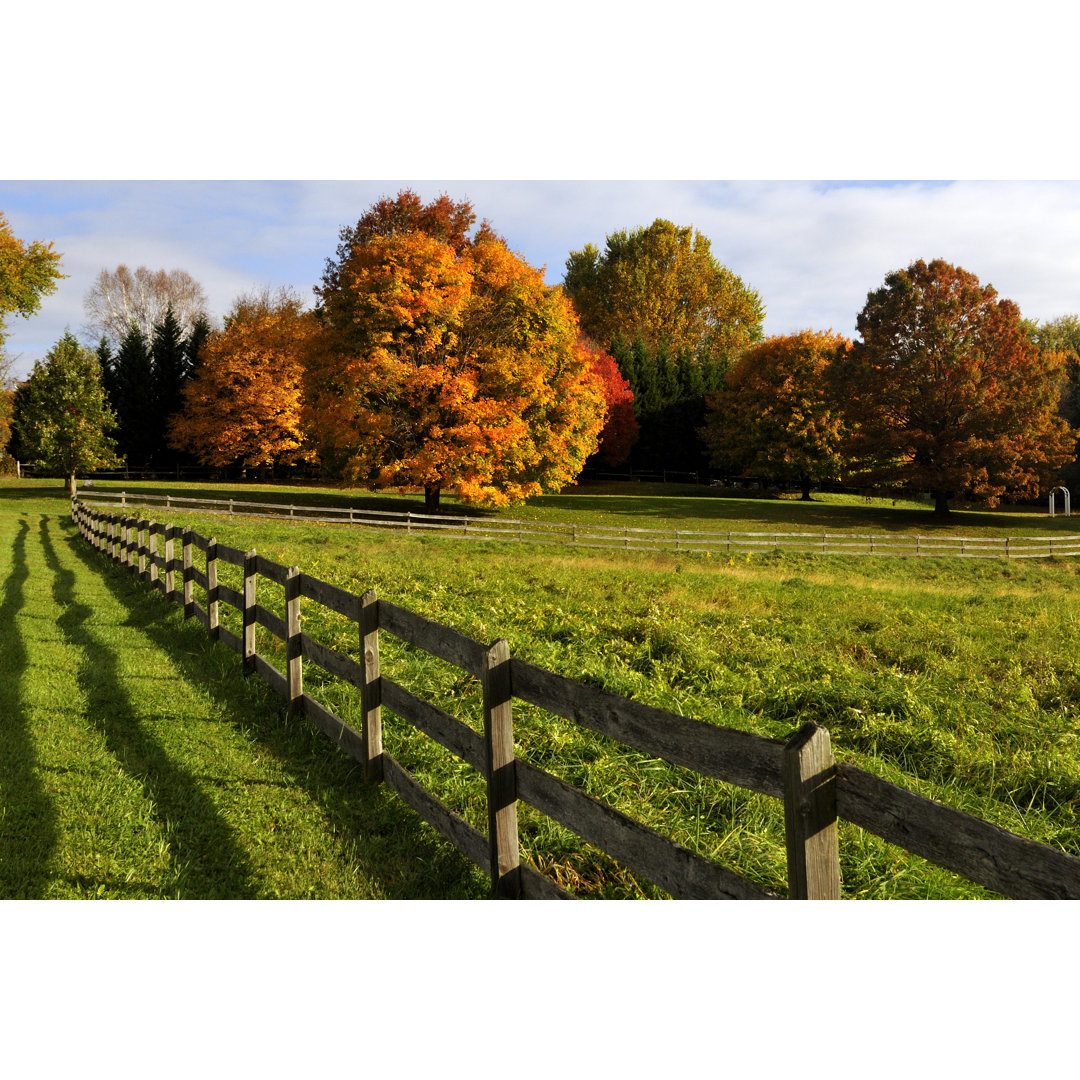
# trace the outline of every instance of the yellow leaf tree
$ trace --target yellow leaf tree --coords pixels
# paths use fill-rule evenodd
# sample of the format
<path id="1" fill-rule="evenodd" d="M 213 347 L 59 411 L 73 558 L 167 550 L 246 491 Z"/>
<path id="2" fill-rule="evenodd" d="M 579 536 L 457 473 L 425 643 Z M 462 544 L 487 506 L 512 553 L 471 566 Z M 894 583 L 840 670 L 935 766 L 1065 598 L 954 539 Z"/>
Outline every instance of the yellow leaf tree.
<path id="1" fill-rule="evenodd" d="M 255 468 L 294 463 L 306 456 L 300 423 L 304 356 L 318 330 L 313 314 L 303 311 L 300 299 L 286 289 L 274 296 L 268 290 L 259 295 L 240 297 L 227 317 L 225 330 L 210 335 L 202 349 L 200 365 L 184 388 L 184 407 L 170 424 L 170 443 L 176 450 L 189 450 L 201 464 L 209 466 L 241 465 Z"/>
<path id="2" fill-rule="evenodd" d="M 441 490 L 452 488 L 468 501 L 497 506 L 558 489 L 575 480 L 588 456 L 596 450 L 606 411 L 602 388 L 579 337 L 576 315 L 561 290 L 545 286 L 541 274 L 507 249 L 505 242 L 484 225 L 469 241 L 454 243 L 400 212 L 390 218 L 393 227 L 346 230 L 354 242 L 339 249 L 339 261 L 329 268 L 321 291 L 326 331 L 308 357 L 306 423 L 326 469 L 349 480 L 379 487 L 423 487 L 428 510 L 438 508 Z"/>

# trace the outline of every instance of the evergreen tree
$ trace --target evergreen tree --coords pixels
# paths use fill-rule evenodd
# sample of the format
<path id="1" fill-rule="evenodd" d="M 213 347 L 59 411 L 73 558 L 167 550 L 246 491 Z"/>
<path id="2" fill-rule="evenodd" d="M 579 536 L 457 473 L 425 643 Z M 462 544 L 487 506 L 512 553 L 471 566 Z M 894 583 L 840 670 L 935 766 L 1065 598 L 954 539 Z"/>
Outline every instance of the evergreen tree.
<path id="1" fill-rule="evenodd" d="M 110 401 L 117 418 L 117 441 L 119 453 L 134 465 L 145 465 L 153 454 L 155 417 L 153 412 L 151 393 L 153 369 L 148 342 L 137 325 L 133 322 L 121 342 L 107 379 Z"/>
<path id="2" fill-rule="evenodd" d="M 151 459 L 156 466 L 176 457 L 174 452 L 168 448 L 166 438 L 169 418 L 183 409 L 182 389 L 190 369 L 190 359 L 181 326 L 169 304 L 163 318 L 154 328 L 150 351 L 153 371 L 152 390 L 152 405 L 155 421 Z"/>

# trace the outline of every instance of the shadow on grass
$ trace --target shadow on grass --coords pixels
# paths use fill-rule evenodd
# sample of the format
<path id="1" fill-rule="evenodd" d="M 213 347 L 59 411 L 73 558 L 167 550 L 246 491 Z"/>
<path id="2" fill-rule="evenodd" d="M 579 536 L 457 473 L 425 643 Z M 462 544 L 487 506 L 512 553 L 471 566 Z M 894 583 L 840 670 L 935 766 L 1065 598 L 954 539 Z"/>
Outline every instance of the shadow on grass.
<path id="1" fill-rule="evenodd" d="M 76 677 L 86 699 L 88 720 L 98 728 L 110 753 L 128 773 L 139 780 L 168 836 L 176 874 L 175 887 L 180 898 L 244 899 L 254 896 L 249 863 L 217 809 L 192 776 L 173 762 L 164 747 L 148 732 L 146 722 L 133 715 L 132 703 L 120 680 L 116 653 L 90 628 L 91 608 L 75 599 L 75 572 L 62 567 L 50 534 L 49 518 L 41 518 L 39 534 L 45 561 L 53 576 L 52 596 L 62 611 L 57 624 L 67 642 L 85 656 Z"/>
<path id="2" fill-rule="evenodd" d="M 139 582 L 92 548 L 76 532 L 68 541 L 75 555 L 94 573 L 102 576 L 107 587 L 128 612 L 129 625 L 136 628 L 172 659 L 177 671 L 202 686 L 267 753 L 271 755 L 324 813 L 328 825 L 340 840 L 343 858 L 356 868 L 356 873 L 386 899 L 447 899 L 484 898 L 487 894 L 486 876 L 437 834 L 387 787 L 365 785 L 359 765 L 305 719 L 286 719 L 282 701 L 257 677 L 245 678 L 238 655 L 210 640 L 200 623 L 183 620 L 181 608 Z"/>
<path id="3" fill-rule="evenodd" d="M 36 899 L 42 895 L 48 876 L 48 864 L 56 844 L 55 813 L 38 776 L 36 758 L 20 687 L 21 676 L 29 667 L 29 656 L 15 619 L 25 603 L 25 586 L 29 576 L 26 554 L 26 542 L 31 526 L 22 518 L 11 549 L 11 561 L 0 606 L 0 641 L 3 647 L 0 662 L 0 731 L 3 737 L 0 758 L 0 899 Z"/>

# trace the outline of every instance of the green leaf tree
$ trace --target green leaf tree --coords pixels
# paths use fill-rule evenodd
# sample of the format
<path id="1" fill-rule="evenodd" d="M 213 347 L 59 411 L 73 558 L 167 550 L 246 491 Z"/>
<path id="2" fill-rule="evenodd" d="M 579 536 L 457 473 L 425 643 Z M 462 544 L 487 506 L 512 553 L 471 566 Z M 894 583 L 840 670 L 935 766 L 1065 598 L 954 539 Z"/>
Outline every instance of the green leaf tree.
<path id="1" fill-rule="evenodd" d="M 569 254 L 562 288 L 576 307 L 583 333 L 608 351 L 618 336 L 629 342 L 639 338 L 652 350 L 664 342 L 673 355 L 688 352 L 699 361 L 721 366 L 725 371 L 743 349 L 761 339 L 764 308 L 760 296 L 712 256 L 709 239 L 690 227 L 680 227 L 658 218 L 649 227 L 618 231 L 608 236 L 604 253 L 591 244 Z"/>
<path id="2" fill-rule="evenodd" d="M 114 417 L 107 404 L 101 380 L 101 368 L 95 353 L 81 346 L 68 330 L 43 361 L 37 361 L 28 382 L 19 388 L 18 430 L 24 453 L 36 465 L 66 477 L 70 497 L 76 494 L 76 475 L 118 463 L 114 444 L 108 433 L 114 425 Z"/>

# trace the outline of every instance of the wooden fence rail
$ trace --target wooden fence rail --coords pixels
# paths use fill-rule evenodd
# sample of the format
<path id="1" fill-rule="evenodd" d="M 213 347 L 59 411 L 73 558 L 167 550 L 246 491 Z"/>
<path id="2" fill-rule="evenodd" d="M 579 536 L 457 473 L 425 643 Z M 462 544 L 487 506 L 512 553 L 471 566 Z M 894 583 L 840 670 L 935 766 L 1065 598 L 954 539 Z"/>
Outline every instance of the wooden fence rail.
<path id="1" fill-rule="evenodd" d="M 176 526 L 101 512 L 75 499 L 71 511 L 82 535 L 93 545 L 185 608 L 185 616 L 197 618 L 214 638 L 241 655 L 245 670 L 258 673 L 295 713 L 304 715 L 362 766 L 366 782 L 386 784 L 467 857 L 490 874 L 495 895 L 517 898 L 568 898 L 566 891 L 520 859 L 517 824 L 517 803 L 528 804 L 678 898 L 778 899 L 775 895 L 720 864 L 696 854 L 515 755 L 512 701 L 526 701 L 640 752 L 784 801 L 789 899 L 832 899 L 841 896 L 837 825 L 841 818 L 1001 894 L 1018 898 L 1080 898 L 1080 859 L 1024 838 L 834 761 L 827 730 L 808 723 L 785 742 L 714 725 L 640 704 L 514 658 L 503 639 L 488 646 L 367 592 L 360 597 L 302 572 Z M 428 791 L 382 747 L 383 706 L 477 770 L 486 781 L 487 834 L 477 830 Z M 380 670 L 379 641 L 385 631 L 482 680 L 484 735 L 400 686 Z M 356 731 L 303 689 L 304 660 L 360 690 L 362 727 Z M 324 606 L 356 624 L 359 661 L 323 645 L 301 631 L 301 601 Z M 285 671 L 280 670 L 256 650 L 257 625 L 284 643 Z M 259 577 L 284 589 L 285 619 L 257 603 Z M 219 561 L 241 569 L 244 588 L 236 590 L 218 581 Z M 240 612 L 241 635 L 220 624 L 221 603 Z M 205 553 L 205 573 L 194 566 L 193 549 Z M 195 600 L 194 587 L 202 590 L 205 606 Z"/>
<path id="2" fill-rule="evenodd" d="M 317 522 L 415 534 L 439 534 L 458 539 L 571 546 L 619 550 L 660 551 L 730 556 L 774 552 L 901 557 L 944 557 L 1025 559 L 1080 555 L 1080 535 L 1005 537 L 969 537 L 847 533 L 766 531 L 754 532 L 644 528 L 422 514 L 381 511 L 351 507 L 324 507 L 171 496 L 83 491 L 82 498 L 104 507 L 161 503 L 166 510 L 198 510 L 205 514 Z"/>

